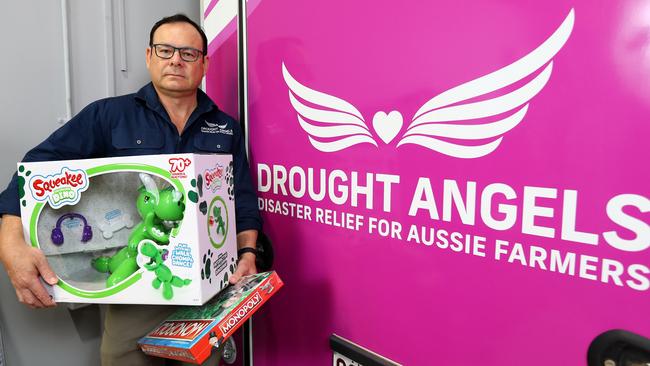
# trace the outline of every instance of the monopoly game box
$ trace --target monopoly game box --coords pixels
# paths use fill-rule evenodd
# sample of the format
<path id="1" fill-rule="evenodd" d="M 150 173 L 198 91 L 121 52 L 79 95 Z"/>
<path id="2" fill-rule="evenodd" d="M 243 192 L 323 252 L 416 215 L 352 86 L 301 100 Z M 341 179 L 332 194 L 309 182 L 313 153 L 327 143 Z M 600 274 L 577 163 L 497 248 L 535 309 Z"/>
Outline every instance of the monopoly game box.
<path id="1" fill-rule="evenodd" d="M 208 358 L 213 350 L 221 345 L 254 313 L 272 296 L 283 286 L 283 282 L 274 271 L 243 277 L 237 284 L 229 286 L 208 302 L 201 307 L 187 306 L 181 308 L 150 332 L 138 342 L 142 350 L 149 355 L 179 360 L 199 364 Z"/>

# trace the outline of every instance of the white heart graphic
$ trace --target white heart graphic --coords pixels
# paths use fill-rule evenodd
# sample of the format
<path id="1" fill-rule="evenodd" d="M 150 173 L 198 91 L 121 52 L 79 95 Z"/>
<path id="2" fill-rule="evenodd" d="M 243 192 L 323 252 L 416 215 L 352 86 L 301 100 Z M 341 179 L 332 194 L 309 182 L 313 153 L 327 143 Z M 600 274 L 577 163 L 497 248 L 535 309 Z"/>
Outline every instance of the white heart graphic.
<path id="1" fill-rule="evenodd" d="M 403 118 L 400 112 L 396 111 L 392 111 L 388 114 L 382 111 L 379 111 L 374 115 L 372 123 L 374 129 L 379 137 L 387 144 L 391 142 L 395 137 L 401 129 L 403 124 Z"/>

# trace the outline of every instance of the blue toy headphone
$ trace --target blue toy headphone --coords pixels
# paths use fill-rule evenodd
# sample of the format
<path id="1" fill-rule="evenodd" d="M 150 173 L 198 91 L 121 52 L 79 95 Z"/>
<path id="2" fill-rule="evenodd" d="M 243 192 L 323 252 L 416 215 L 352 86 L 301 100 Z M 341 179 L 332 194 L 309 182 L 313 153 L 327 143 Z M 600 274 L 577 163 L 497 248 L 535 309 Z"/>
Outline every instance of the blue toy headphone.
<path id="1" fill-rule="evenodd" d="M 61 225 L 64 220 L 68 218 L 78 218 L 82 220 L 84 224 L 84 226 L 81 241 L 86 242 L 92 239 L 92 235 L 93 235 L 91 226 L 89 226 L 84 216 L 80 214 L 76 213 L 66 213 L 61 216 L 57 221 L 55 228 L 52 230 L 51 237 L 53 244 L 59 245 L 63 244 L 64 240 L 63 233 L 61 229 Z"/>

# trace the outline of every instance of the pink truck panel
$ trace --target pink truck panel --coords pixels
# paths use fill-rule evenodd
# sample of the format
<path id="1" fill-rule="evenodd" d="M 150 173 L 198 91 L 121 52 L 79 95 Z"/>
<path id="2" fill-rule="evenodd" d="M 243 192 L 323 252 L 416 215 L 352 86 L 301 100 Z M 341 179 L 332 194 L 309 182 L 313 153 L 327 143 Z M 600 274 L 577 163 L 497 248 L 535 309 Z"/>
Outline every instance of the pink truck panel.
<path id="1" fill-rule="evenodd" d="M 331 1 L 267 0 L 248 3 L 248 70 L 251 164 L 267 232 L 275 244 L 275 268 L 286 284 L 284 291 L 255 319 L 255 365 L 324 365 L 333 361 L 327 341 L 333 332 L 403 365 L 587 365 L 587 349 L 596 336 L 610 329 L 622 329 L 650 338 L 650 172 L 648 168 L 650 125 L 650 4 L 642 1 L 402 1 Z M 218 101 L 226 86 L 215 81 L 233 68 L 219 65 L 219 47 L 210 46 L 214 56 L 207 89 Z M 236 44 L 234 34 L 223 45 Z"/>

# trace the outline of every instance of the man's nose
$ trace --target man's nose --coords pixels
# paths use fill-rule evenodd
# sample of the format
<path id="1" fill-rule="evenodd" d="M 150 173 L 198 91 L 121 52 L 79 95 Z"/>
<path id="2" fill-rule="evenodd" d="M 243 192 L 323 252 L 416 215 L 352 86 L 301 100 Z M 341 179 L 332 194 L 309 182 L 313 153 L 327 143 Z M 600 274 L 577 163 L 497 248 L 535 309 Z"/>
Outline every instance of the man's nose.
<path id="1" fill-rule="evenodd" d="M 181 57 L 180 50 L 175 50 L 175 52 L 173 54 L 171 59 L 170 60 L 171 63 L 176 64 L 181 64 L 184 62 Z"/>

